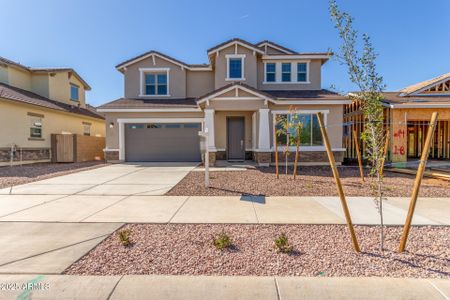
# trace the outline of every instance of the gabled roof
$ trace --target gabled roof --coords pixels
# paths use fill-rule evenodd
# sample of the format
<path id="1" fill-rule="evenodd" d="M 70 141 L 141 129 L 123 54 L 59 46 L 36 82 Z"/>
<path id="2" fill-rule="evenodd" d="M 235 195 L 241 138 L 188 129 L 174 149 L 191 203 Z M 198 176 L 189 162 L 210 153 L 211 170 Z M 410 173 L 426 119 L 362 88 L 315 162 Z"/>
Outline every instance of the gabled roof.
<path id="1" fill-rule="evenodd" d="M 220 88 L 210 92 L 198 98 L 197 103 L 201 103 L 207 101 L 208 99 L 216 97 L 216 96 L 227 92 L 236 88 L 240 89 L 260 97 L 263 99 L 268 100 L 275 100 L 275 98 L 267 92 L 259 90 L 243 83 L 239 82 L 234 82 Z"/>
<path id="2" fill-rule="evenodd" d="M 116 64 L 116 69 L 120 70 L 128 66 L 142 60 L 152 56 L 156 56 L 168 61 L 185 68 L 190 70 L 201 69 L 210 68 L 210 65 L 206 64 L 188 64 L 179 60 L 154 50 L 150 50 L 150 51 L 125 61 L 117 65 Z"/>
<path id="3" fill-rule="evenodd" d="M 16 62 L 10 60 L 0 56 L 0 63 L 3 63 L 7 65 L 11 65 L 24 70 L 29 71 L 29 69 L 28 67 Z"/>
<path id="4" fill-rule="evenodd" d="M 0 63 L 3 63 L 10 66 L 13 66 L 20 69 L 33 73 L 48 73 L 65 72 L 69 72 L 77 78 L 83 85 L 86 90 L 91 90 L 91 88 L 87 82 L 73 69 L 71 68 L 36 68 L 28 67 L 16 62 L 10 60 L 3 57 L 0 57 Z"/>
<path id="5" fill-rule="evenodd" d="M 87 105 L 87 108 L 83 108 L 76 106 L 52 100 L 31 92 L 15 87 L 2 83 L 0 83 L 0 98 L 12 101 L 20 102 L 26 104 L 34 105 L 47 108 L 65 112 L 72 113 L 94 118 L 100 119 L 104 119 L 104 117 L 98 114 L 95 109 L 91 106 Z"/>
<path id="6" fill-rule="evenodd" d="M 431 87 L 435 85 L 439 84 L 448 80 L 450 80 L 450 73 L 446 73 L 446 74 L 441 75 L 431 79 L 411 85 L 400 90 L 402 96 L 405 95 L 409 95 L 413 94 L 418 93 Z"/>
<path id="7" fill-rule="evenodd" d="M 257 47 L 262 47 L 266 45 L 267 45 L 286 54 L 299 54 L 295 51 L 290 49 L 273 42 L 268 40 L 264 40 L 256 44 Z"/>
<path id="8" fill-rule="evenodd" d="M 219 44 L 207 50 L 208 55 L 209 55 L 216 52 L 226 48 L 232 45 L 237 44 L 242 46 L 259 53 L 264 55 L 264 51 L 263 51 L 255 45 L 251 43 L 241 39 L 237 38 L 234 38 Z"/>

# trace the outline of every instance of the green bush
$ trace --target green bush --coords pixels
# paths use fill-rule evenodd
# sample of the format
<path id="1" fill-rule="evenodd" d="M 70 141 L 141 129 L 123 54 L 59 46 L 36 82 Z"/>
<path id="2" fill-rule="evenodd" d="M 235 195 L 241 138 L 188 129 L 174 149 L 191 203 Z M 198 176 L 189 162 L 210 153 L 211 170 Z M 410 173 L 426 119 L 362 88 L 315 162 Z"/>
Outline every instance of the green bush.
<path id="1" fill-rule="evenodd" d="M 226 233 L 222 232 L 217 236 L 213 238 L 213 243 L 215 247 L 219 250 L 223 250 L 232 246 L 232 242 L 231 239 Z"/>
<path id="2" fill-rule="evenodd" d="M 130 234 L 131 236 L 131 231 L 127 229 L 126 229 L 118 231 L 118 235 L 119 239 L 123 246 L 129 246 L 131 245 Z"/>
<path id="3" fill-rule="evenodd" d="M 275 249 L 276 247 L 279 252 L 290 254 L 293 250 L 293 246 L 289 244 L 288 238 L 285 233 L 281 233 L 274 241 Z"/>

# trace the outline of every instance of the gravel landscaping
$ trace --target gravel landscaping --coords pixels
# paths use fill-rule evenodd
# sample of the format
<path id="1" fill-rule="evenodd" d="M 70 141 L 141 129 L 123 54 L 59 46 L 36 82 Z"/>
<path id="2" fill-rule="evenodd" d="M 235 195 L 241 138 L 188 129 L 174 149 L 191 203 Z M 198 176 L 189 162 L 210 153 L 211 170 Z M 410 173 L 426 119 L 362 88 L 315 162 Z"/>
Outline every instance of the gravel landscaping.
<path id="1" fill-rule="evenodd" d="M 107 165 L 102 161 L 94 161 L 92 162 L 66 163 L 42 163 L 30 164 L 19 166 L 8 166 L 0 167 L 0 188 L 4 188 L 13 186 L 23 184 L 59 176 L 96 168 Z"/>
<path id="2" fill-rule="evenodd" d="M 67 269 L 64 274 L 83 275 L 162 274 L 167 275 L 213 275 L 302 276 L 379 276 L 433 278 L 450 278 L 450 227 L 425 226 L 412 228 L 407 246 L 407 252 L 397 253 L 402 227 L 387 227 L 384 253 L 379 252 L 379 228 L 371 226 L 356 226 L 355 229 L 363 252 L 358 254 L 352 249 L 347 227 L 343 225 L 242 225 L 208 224 L 128 224 L 121 229 L 130 230 L 131 246 L 124 247 L 119 240 L 117 231 L 82 258 Z M 274 247 L 274 239 L 284 232 L 293 248 L 292 254 L 279 253 Z M 231 237 L 232 247 L 221 251 L 214 247 L 212 238 L 224 232 Z"/>
<path id="3" fill-rule="evenodd" d="M 280 168 L 280 179 L 276 180 L 275 167 L 250 169 L 245 171 L 219 171 L 210 173 L 210 188 L 206 189 L 204 185 L 204 172 L 191 172 L 171 190 L 166 195 L 222 196 L 247 194 L 252 195 L 279 196 L 338 196 L 330 167 L 315 167 L 299 167 L 299 175 L 294 182 L 291 169 L 288 176 L 284 174 L 284 168 Z M 358 168 L 345 166 L 338 168 L 346 196 L 372 196 L 369 179 L 362 185 L 359 175 Z M 392 173 L 385 171 L 385 186 L 384 195 L 390 197 L 407 197 L 411 195 L 414 179 L 411 175 Z M 420 190 L 420 197 L 448 197 L 450 193 L 450 182 L 436 179 L 424 178 Z"/>

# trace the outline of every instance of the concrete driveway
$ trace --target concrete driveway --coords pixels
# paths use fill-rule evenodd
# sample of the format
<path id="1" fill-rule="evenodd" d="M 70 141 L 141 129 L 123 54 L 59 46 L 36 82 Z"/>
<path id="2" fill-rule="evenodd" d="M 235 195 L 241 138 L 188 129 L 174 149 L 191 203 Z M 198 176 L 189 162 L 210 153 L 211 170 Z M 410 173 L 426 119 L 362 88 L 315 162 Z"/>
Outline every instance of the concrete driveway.
<path id="1" fill-rule="evenodd" d="M 99 168 L 39 181 L 10 188 L 1 189 L 0 194 L 25 195 L 96 195 L 119 196 L 142 195 L 163 195 L 168 191 L 198 165 L 198 163 L 138 163 L 134 164 L 121 164 L 111 165 Z"/>

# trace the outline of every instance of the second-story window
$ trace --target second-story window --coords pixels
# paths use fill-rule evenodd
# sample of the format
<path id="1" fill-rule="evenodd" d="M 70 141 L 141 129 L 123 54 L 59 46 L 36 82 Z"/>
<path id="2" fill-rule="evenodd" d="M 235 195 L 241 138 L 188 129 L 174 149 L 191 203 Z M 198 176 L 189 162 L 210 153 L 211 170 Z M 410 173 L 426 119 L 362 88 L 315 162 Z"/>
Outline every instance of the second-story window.
<path id="1" fill-rule="evenodd" d="M 167 82 L 167 73 L 147 73 L 149 74 L 145 74 L 145 95 L 167 95 L 168 93 Z"/>
<path id="2" fill-rule="evenodd" d="M 245 55 L 237 54 L 229 54 L 231 55 L 226 55 L 227 61 L 227 76 L 226 80 L 245 80 L 244 75 L 244 63 Z"/>
<path id="3" fill-rule="evenodd" d="M 290 82 L 291 80 L 291 63 L 282 63 L 282 82 Z"/>
<path id="4" fill-rule="evenodd" d="M 77 85 L 71 84 L 70 85 L 70 99 L 73 101 L 79 101 L 79 87 Z"/>
<path id="5" fill-rule="evenodd" d="M 267 63 L 266 66 L 266 82 L 275 82 L 276 80 L 276 64 L 274 63 Z"/>
<path id="6" fill-rule="evenodd" d="M 230 58 L 229 63 L 229 78 L 232 79 L 238 79 L 242 78 L 242 59 L 240 58 Z"/>
<path id="7" fill-rule="evenodd" d="M 307 80 L 307 64 L 305 63 L 298 63 L 297 66 L 297 81 L 300 82 L 306 82 Z"/>

